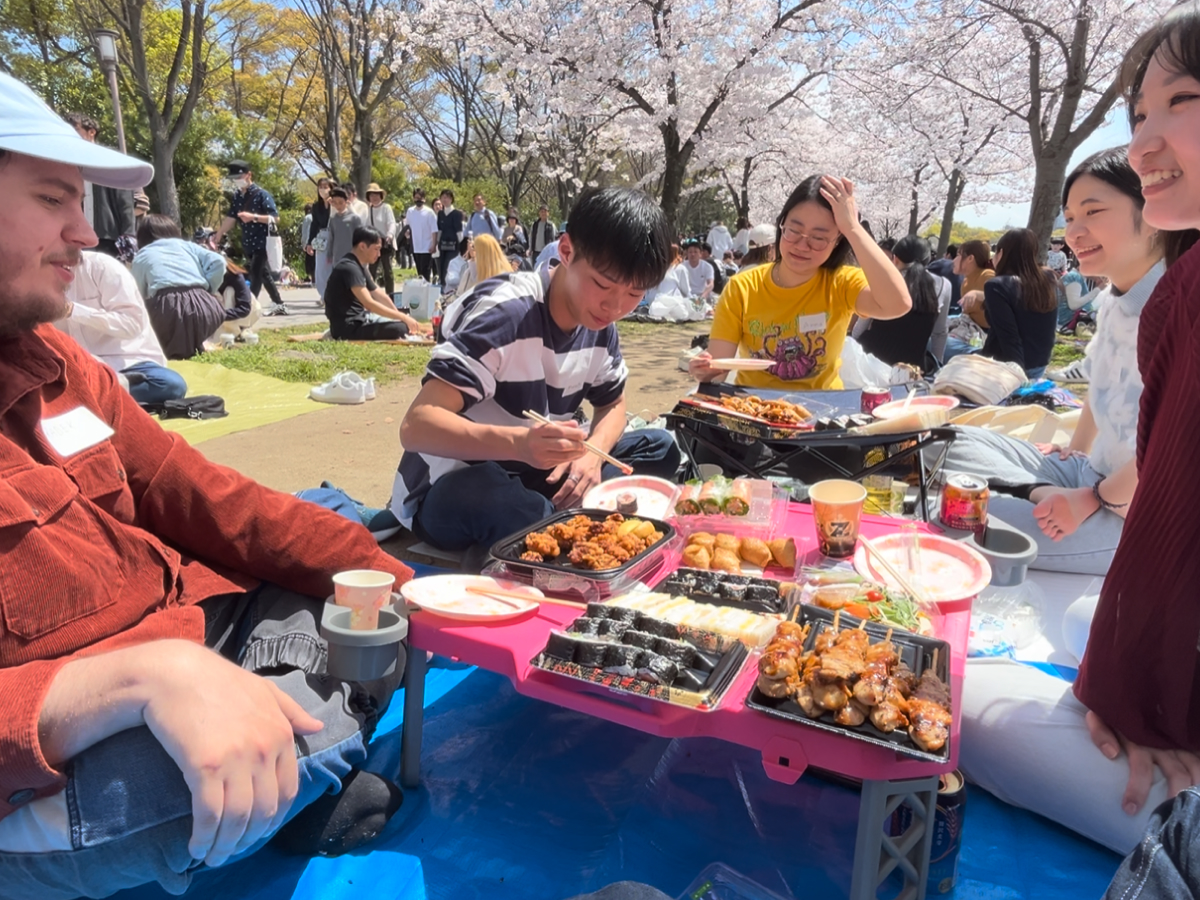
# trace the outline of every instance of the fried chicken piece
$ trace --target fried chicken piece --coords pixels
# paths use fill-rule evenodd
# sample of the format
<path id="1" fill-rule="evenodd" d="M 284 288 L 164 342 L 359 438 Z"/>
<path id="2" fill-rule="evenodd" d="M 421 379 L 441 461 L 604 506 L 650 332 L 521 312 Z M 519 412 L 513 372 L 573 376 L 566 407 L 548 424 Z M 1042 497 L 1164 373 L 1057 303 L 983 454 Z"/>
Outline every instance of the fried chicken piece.
<path id="1" fill-rule="evenodd" d="M 585 569 L 594 570 L 603 570 L 617 567 L 622 563 L 597 544 L 590 541 L 582 541 L 575 545 L 568 557 L 571 563 Z"/>
<path id="2" fill-rule="evenodd" d="M 560 546 L 556 538 L 545 532 L 532 532 L 525 537 L 525 547 L 527 551 L 537 554 L 544 558 L 553 558 L 558 556 L 560 552 Z"/>
<path id="3" fill-rule="evenodd" d="M 526 551 L 519 556 L 521 560 L 532 562 L 544 562 L 543 556 L 539 553 L 532 551 Z"/>

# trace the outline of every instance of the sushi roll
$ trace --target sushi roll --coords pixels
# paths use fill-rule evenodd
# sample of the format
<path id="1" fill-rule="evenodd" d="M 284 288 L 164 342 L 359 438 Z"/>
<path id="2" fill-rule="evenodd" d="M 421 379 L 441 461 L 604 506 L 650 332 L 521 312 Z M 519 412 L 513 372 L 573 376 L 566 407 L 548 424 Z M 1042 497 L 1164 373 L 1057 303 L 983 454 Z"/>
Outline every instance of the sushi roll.
<path id="1" fill-rule="evenodd" d="M 580 665 L 595 668 L 599 668 L 603 666 L 606 652 L 611 645 L 595 640 L 577 640 L 574 661 Z"/>
<path id="2" fill-rule="evenodd" d="M 708 596 L 715 596 L 721 579 L 718 573 L 709 571 L 697 574 L 695 581 L 695 592 L 701 594 Z"/>
<path id="3" fill-rule="evenodd" d="M 701 650 L 694 650 L 694 654 L 689 667 L 706 674 L 712 672 L 719 663 L 721 658 L 719 654 Z"/>
<path id="4" fill-rule="evenodd" d="M 724 602 L 736 605 L 744 602 L 748 591 L 748 586 L 728 581 L 720 585 L 718 593 L 718 597 Z"/>
<path id="5" fill-rule="evenodd" d="M 622 634 L 622 640 L 624 644 L 646 650 L 652 649 L 655 643 L 659 638 L 652 634 L 631 629 Z"/>
<path id="6" fill-rule="evenodd" d="M 631 625 L 635 621 L 639 614 L 637 610 L 628 607 L 620 606 L 608 606 L 608 618 Z"/>
<path id="7" fill-rule="evenodd" d="M 586 616 L 584 616 L 575 620 L 570 629 L 572 633 L 595 636 L 599 633 L 600 620 Z"/>
<path id="8" fill-rule="evenodd" d="M 702 673 L 690 668 L 679 668 L 671 685 L 677 688 L 694 692 L 700 692 L 705 686 L 707 679 L 707 674 Z"/>
<path id="9" fill-rule="evenodd" d="M 670 580 L 672 589 L 684 593 L 691 591 L 696 586 L 696 573 L 691 571 L 676 571 Z"/>
<path id="10" fill-rule="evenodd" d="M 637 672 L 637 677 L 642 680 L 664 685 L 671 685 L 677 677 L 679 672 L 679 666 L 671 660 L 659 655 L 652 655 L 643 666 L 639 665 Z"/>
<path id="11" fill-rule="evenodd" d="M 620 640 L 623 634 L 630 628 L 630 624 L 623 621 L 612 619 L 604 619 L 599 624 L 599 635 L 615 639 Z"/>
<path id="12" fill-rule="evenodd" d="M 687 643 L 666 638 L 662 638 L 655 642 L 654 651 L 659 654 L 682 666 L 690 666 L 696 651 L 694 647 Z"/>
<path id="13" fill-rule="evenodd" d="M 636 648 L 618 644 L 609 644 L 606 649 L 603 658 L 603 667 L 605 671 L 615 671 L 621 674 L 630 675 L 636 671 L 636 662 L 639 653 L 644 652 Z"/>
<path id="14" fill-rule="evenodd" d="M 544 652 L 546 656 L 556 659 L 568 661 L 574 661 L 577 647 L 579 641 L 576 637 L 562 632 L 552 631 L 550 635 Z"/>
<path id="15" fill-rule="evenodd" d="M 593 602 L 589 602 L 586 607 L 585 616 L 589 618 L 598 619 L 605 619 L 610 618 L 610 608 L 603 603 Z"/>
<path id="16" fill-rule="evenodd" d="M 746 587 L 744 597 L 746 601 L 763 604 L 766 604 L 769 608 L 774 609 L 778 607 L 780 599 L 779 592 L 776 587 L 762 584 L 753 584 Z"/>

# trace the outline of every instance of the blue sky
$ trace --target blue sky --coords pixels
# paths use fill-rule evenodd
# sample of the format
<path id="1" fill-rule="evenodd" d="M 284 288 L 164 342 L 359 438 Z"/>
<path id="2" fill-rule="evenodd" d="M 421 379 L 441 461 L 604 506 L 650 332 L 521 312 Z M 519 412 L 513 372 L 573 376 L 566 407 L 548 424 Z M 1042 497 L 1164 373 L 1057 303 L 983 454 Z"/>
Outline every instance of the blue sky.
<path id="1" fill-rule="evenodd" d="M 1029 202 L 1015 204 L 988 204 L 984 206 L 965 206 L 960 208 L 955 217 L 957 221 L 973 226 L 999 230 L 1009 226 L 1026 226 L 1029 210 Z M 1128 143 L 1129 133 L 1124 105 L 1118 105 L 1110 115 L 1108 121 L 1084 141 L 1072 157 L 1068 171 L 1084 158 L 1097 151 Z"/>

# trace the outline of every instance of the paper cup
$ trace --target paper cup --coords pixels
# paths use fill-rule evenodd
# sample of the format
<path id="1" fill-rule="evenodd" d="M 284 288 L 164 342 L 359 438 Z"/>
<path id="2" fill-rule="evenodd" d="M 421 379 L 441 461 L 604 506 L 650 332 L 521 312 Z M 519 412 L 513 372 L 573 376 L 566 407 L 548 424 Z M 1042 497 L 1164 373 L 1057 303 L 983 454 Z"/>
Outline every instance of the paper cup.
<path id="1" fill-rule="evenodd" d="M 809 497 L 813 507 L 815 524 L 820 552 L 827 557 L 846 558 L 853 556 L 857 542 L 863 505 L 867 495 L 866 489 L 857 482 L 836 479 L 818 482 L 809 488 Z"/>
<path id="2" fill-rule="evenodd" d="M 351 570 L 335 574 L 333 578 L 336 604 L 350 609 L 350 629 L 355 630 L 370 630 L 378 628 L 378 612 L 390 600 L 395 578 L 389 573 L 372 570 Z"/>

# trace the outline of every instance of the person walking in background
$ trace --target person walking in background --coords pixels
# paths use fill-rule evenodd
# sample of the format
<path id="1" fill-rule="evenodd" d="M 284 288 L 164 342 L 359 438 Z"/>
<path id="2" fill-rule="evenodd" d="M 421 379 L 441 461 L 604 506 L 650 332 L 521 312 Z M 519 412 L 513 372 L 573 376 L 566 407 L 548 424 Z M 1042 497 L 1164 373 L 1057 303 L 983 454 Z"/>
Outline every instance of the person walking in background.
<path id="1" fill-rule="evenodd" d="M 437 216 L 433 211 L 425 206 L 426 199 L 425 192 L 418 188 L 413 191 L 413 206 L 406 212 L 405 221 L 411 232 L 413 255 L 418 276 L 428 282 L 432 274 L 432 250 L 437 239 Z"/>
<path id="2" fill-rule="evenodd" d="M 330 201 L 332 208 L 329 224 L 329 237 L 325 253 L 326 265 L 331 273 L 334 265 L 353 250 L 353 236 L 356 230 L 365 224 L 350 207 L 348 193 L 345 188 L 339 186 L 330 191 Z M 328 277 L 326 277 L 326 289 L 328 286 Z M 324 299 L 325 291 L 321 291 Z"/>
<path id="3" fill-rule="evenodd" d="M 351 181 L 347 181 L 341 186 L 346 190 L 350 209 L 365 222 L 368 210 L 367 204 L 358 197 L 357 186 Z"/>
<path id="4" fill-rule="evenodd" d="M 723 259 L 726 252 L 731 252 L 734 248 L 733 238 L 727 228 L 720 220 L 713 222 L 706 241 L 709 246 L 712 257 L 718 261 Z"/>
<path id="5" fill-rule="evenodd" d="M 330 179 L 323 176 L 317 180 L 318 199 L 312 204 L 312 222 L 309 233 L 309 241 L 304 247 L 306 255 L 313 259 L 314 278 L 313 283 L 319 294 L 323 294 L 330 267 L 326 261 L 325 251 L 327 247 L 329 221 L 331 213 L 329 198 L 333 185 Z"/>
<path id="6" fill-rule="evenodd" d="M 67 306 L 63 315 L 54 324 L 93 356 L 125 377 L 130 395 L 140 404 L 149 405 L 184 397 L 188 391 L 184 377 L 166 367 L 167 360 L 151 325 L 150 318 L 134 277 L 126 267 L 113 257 L 97 252 L 84 252 L 74 271 L 75 277 L 67 289 Z"/>
<path id="7" fill-rule="evenodd" d="M 733 250 L 743 256 L 750 251 L 750 235 L 752 227 L 747 217 L 742 216 L 737 220 L 736 229 L 736 233 L 733 239 Z"/>
<path id="8" fill-rule="evenodd" d="M 468 224 L 468 230 L 475 239 L 484 234 L 489 234 L 499 242 L 502 235 L 502 228 L 496 216 L 486 205 L 486 201 L 482 194 L 476 194 L 473 199 L 474 211 L 471 215 Z"/>
<path id="9" fill-rule="evenodd" d="M 312 282 L 315 274 L 315 260 L 309 249 L 312 235 L 312 204 L 305 204 L 303 210 L 305 214 L 301 224 L 301 245 L 306 249 L 303 262 L 306 281 Z"/>
<path id="10" fill-rule="evenodd" d="M 500 244 L 507 254 L 523 256 L 527 247 L 527 239 L 523 228 L 520 224 L 518 216 L 514 210 L 507 217 L 507 223 L 503 231 Z"/>
<path id="11" fill-rule="evenodd" d="M 222 255 L 183 238 L 177 224 L 169 217 L 159 214 L 149 214 L 144 217 L 137 234 L 139 249 L 133 261 L 132 272 L 137 288 L 145 302 L 151 324 L 163 351 L 168 359 L 188 359 L 205 350 L 205 343 L 225 321 L 225 308 L 213 293 L 219 289 L 226 271 L 225 259 Z"/>
<path id="12" fill-rule="evenodd" d="M 439 196 L 441 208 L 437 215 L 439 257 L 438 262 L 438 281 L 442 286 L 442 293 L 447 293 L 447 278 L 450 267 L 460 256 L 460 245 L 465 232 L 465 215 L 454 207 L 454 194 L 450 189 L 444 189 Z"/>
<path id="13" fill-rule="evenodd" d="M 537 221 L 532 224 L 529 230 L 529 245 L 532 256 L 536 259 L 546 247 L 557 239 L 558 234 L 555 225 L 549 218 L 549 207 L 543 203 L 539 208 Z"/>
<path id="14" fill-rule="evenodd" d="M 136 221 L 133 192 L 95 185 L 85 181 L 84 213 L 99 239 L 95 249 L 102 253 L 130 263 L 136 250 Z M 82 113 L 72 112 L 63 117 L 85 141 L 95 143 L 99 124 L 92 118 Z"/>
<path id="15" fill-rule="evenodd" d="M 377 183 L 371 183 L 368 187 L 366 194 L 368 205 L 368 216 L 365 224 L 372 228 L 381 235 L 382 243 L 381 251 L 377 261 L 371 264 L 371 275 L 383 289 L 389 298 L 393 296 L 395 291 L 393 264 L 395 249 L 396 220 L 392 207 L 385 203 L 386 193 Z"/>
<path id="16" fill-rule="evenodd" d="M 243 254 L 249 271 L 251 292 L 257 297 L 265 286 L 273 305 L 263 313 L 287 315 L 288 311 L 282 302 L 271 272 L 267 256 L 267 240 L 271 227 L 278 223 L 278 212 L 272 195 L 254 183 L 249 163 L 243 160 L 232 160 L 227 167 L 228 175 L 233 180 L 235 191 L 225 218 L 213 238 L 213 246 L 219 246 L 223 237 L 240 221 L 241 225 Z"/>

